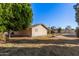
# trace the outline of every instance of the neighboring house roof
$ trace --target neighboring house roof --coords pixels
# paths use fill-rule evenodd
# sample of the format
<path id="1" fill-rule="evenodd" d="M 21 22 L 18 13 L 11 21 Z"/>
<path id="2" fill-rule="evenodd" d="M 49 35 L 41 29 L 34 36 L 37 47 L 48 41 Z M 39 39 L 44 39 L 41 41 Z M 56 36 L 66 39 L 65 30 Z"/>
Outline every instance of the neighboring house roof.
<path id="1" fill-rule="evenodd" d="M 43 24 L 34 24 L 36 25 L 32 25 L 32 27 L 37 27 L 35 26 L 41 25 L 48 30 L 47 26 L 46 26 Z"/>

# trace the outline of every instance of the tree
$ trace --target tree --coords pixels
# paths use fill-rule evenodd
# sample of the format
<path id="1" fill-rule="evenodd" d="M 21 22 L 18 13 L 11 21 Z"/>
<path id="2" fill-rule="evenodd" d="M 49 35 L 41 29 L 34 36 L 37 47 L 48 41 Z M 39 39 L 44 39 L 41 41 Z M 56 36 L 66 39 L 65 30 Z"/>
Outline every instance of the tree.
<path id="1" fill-rule="evenodd" d="M 56 28 L 57 27 L 53 26 L 51 28 L 51 33 L 55 33 Z"/>
<path id="2" fill-rule="evenodd" d="M 77 3 L 77 4 L 73 6 L 76 12 L 75 15 L 76 21 L 78 24 L 78 28 L 76 28 L 76 34 L 78 38 L 79 36 L 79 3 Z"/>
<path id="3" fill-rule="evenodd" d="M 51 27 L 48 27 L 48 34 L 51 34 Z"/>
<path id="4" fill-rule="evenodd" d="M 58 33 L 61 33 L 62 28 L 60 26 L 58 29 Z"/>
<path id="5" fill-rule="evenodd" d="M 16 3 L 11 4 L 13 3 L 3 3 L 1 4 L 0 5 L 0 32 L 4 32 L 2 33 L 7 32 L 8 32 L 8 33 L 10 37 L 10 31 L 17 31 L 22 30 L 30 26 L 32 22 L 32 13 L 31 4 L 25 3 L 27 4 L 23 3 L 24 4 Z"/>
<path id="6" fill-rule="evenodd" d="M 74 8 L 76 12 L 75 15 L 76 15 L 75 17 L 76 19 L 76 21 L 78 24 L 79 27 L 79 4 L 78 2 L 75 6 L 74 4 Z"/>
<path id="7" fill-rule="evenodd" d="M 75 33 L 76 31 L 76 36 L 79 37 L 79 27 L 76 27 Z"/>

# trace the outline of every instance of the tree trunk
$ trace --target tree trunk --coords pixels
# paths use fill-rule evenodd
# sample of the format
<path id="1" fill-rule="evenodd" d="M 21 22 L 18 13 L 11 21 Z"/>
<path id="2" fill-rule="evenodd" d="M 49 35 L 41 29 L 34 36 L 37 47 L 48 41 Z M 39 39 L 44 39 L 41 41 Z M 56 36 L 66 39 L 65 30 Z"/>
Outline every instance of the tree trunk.
<path id="1" fill-rule="evenodd" d="M 7 41 L 11 38 L 11 34 L 9 30 L 8 32 L 8 36 Z"/>
<path id="2" fill-rule="evenodd" d="M 76 36 L 79 37 L 79 28 L 76 28 Z"/>
<path id="3" fill-rule="evenodd" d="M 2 40 L 4 43 L 5 41 L 6 43 L 7 37 L 3 31 L 2 34 Z"/>
<path id="4" fill-rule="evenodd" d="M 11 34 L 10 36 L 10 31 L 6 32 L 4 32 L 3 35 L 3 40 L 4 42 L 8 42 L 10 38 Z"/>
<path id="5" fill-rule="evenodd" d="M 7 34 L 7 32 L 1 32 L 0 35 L 0 42 L 5 43 L 10 39 L 11 35 L 10 34 L 10 30 Z M 8 36 L 7 37 L 7 35 L 8 35 Z"/>

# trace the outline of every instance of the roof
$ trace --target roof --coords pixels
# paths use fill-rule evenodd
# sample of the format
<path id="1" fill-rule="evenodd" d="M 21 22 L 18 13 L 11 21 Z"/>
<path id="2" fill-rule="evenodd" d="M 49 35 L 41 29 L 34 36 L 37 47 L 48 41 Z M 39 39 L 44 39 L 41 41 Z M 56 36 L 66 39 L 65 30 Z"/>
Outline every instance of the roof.
<path id="1" fill-rule="evenodd" d="M 48 30 L 47 26 L 46 26 L 43 24 L 36 24 L 31 26 L 34 27 L 41 25 Z"/>

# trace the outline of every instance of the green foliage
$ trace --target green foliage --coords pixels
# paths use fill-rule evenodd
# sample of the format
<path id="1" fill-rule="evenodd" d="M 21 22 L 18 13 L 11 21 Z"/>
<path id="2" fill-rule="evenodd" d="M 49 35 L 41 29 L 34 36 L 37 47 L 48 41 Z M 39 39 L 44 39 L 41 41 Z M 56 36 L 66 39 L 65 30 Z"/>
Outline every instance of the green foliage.
<path id="1" fill-rule="evenodd" d="M 13 30 L 14 31 L 15 31 L 24 29 L 30 26 L 32 22 L 32 12 L 31 5 L 27 3 L 26 4 L 22 3 L 24 4 L 16 3 L 1 3 L 0 6 L 0 31 L 4 31 L 2 32 L 7 31 Z"/>
<path id="2" fill-rule="evenodd" d="M 76 16 L 75 15 L 76 21 L 78 24 L 79 26 L 79 4 L 78 2 L 75 6 L 74 4 L 74 8 L 76 12 L 75 14 Z"/>
<path id="3" fill-rule="evenodd" d="M 79 4 L 78 2 L 75 6 L 74 4 L 74 8 L 76 12 L 75 14 L 76 22 L 78 23 L 78 27 L 76 29 L 76 36 L 79 37 Z"/>

